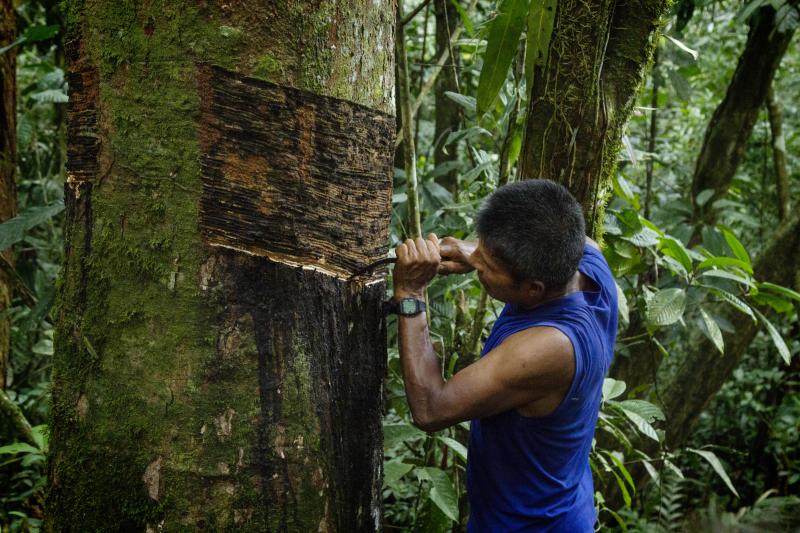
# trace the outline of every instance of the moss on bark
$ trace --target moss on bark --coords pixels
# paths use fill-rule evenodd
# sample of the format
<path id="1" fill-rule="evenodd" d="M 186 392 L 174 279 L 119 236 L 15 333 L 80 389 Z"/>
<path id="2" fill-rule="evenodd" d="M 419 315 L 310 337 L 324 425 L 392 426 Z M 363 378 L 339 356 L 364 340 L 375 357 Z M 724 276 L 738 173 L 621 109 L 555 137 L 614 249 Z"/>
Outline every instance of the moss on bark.
<path id="1" fill-rule="evenodd" d="M 72 150 L 67 183 L 66 263 L 58 287 L 48 527 L 50 531 L 137 530 L 310 530 L 374 530 L 371 514 L 348 522 L 344 495 L 373 509 L 376 474 L 363 484 L 358 474 L 343 474 L 328 463 L 341 446 L 319 435 L 320 402 L 338 405 L 360 391 L 340 388 L 328 397 L 308 395 L 320 384 L 316 369 L 322 352 L 341 359 L 346 355 L 317 338 L 302 344 L 308 330 L 300 329 L 298 339 L 262 338 L 266 315 L 222 289 L 236 273 L 220 270 L 227 260 L 203 241 L 197 215 L 202 186 L 197 121 L 202 95 L 198 89 L 198 65 L 210 64 L 318 93 L 350 99 L 380 111 L 392 111 L 392 10 L 383 2 L 330 1 L 316 2 L 191 2 L 83 0 L 65 2 L 71 78 L 79 81 L 71 98 Z M 358 292 L 342 317 L 372 325 L 360 328 L 364 358 L 384 349 L 381 326 L 362 317 L 381 296 L 378 288 Z M 372 402 L 352 412 L 376 427 L 366 445 L 380 450 L 380 364 L 364 379 Z M 276 501 L 270 478 L 284 467 L 289 474 L 278 477 L 289 484 L 285 500 Z M 272 269 L 295 270 L 257 258 L 244 261 L 254 276 Z M 286 348 L 278 367 L 264 368 L 264 345 Z M 286 389 L 282 401 L 270 407 L 263 394 L 270 379 Z M 319 295 L 321 285 L 343 283 L 312 277 L 295 286 Z M 260 296 L 267 302 L 274 298 L 270 278 L 263 277 Z M 359 463 L 374 475 L 381 462 L 362 457 Z M 347 298 L 341 287 L 325 296 L 334 303 Z M 339 476 L 337 490 L 319 491 L 318 486 Z M 291 447 L 288 461 L 280 461 L 281 438 Z M 303 317 L 285 316 L 275 333 Z M 97 139 L 96 156 L 78 158 L 94 145 L 86 139 Z M 319 467 L 307 471 L 300 468 L 308 460 Z M 337 321 L 331 335 L 346 327 Z M 335 423 L 348 424 L 349 413 Z"/>

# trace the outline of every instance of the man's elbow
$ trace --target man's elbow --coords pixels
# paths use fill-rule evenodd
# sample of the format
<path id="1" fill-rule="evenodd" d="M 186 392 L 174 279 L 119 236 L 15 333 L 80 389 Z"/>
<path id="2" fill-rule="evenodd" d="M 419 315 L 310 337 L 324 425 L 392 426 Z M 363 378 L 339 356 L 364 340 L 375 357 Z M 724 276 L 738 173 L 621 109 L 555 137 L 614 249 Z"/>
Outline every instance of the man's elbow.
<path id="1" fill-rule="evenodd" d="M 443 429 L 451 425 L 444 420 L 438 419 L 429 413 L 417 412 L 412 411 L 412 415 L 413 425 L 419 429 L 429 433 L 435 432 Z"/>

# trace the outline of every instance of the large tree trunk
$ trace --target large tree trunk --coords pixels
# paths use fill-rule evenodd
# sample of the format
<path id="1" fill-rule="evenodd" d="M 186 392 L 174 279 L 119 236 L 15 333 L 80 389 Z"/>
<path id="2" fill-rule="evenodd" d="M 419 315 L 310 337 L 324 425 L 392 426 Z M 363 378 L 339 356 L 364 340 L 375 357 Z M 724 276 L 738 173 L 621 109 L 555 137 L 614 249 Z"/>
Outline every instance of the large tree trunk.
<path id="1" fill-rule="evenodd" d="M 594 0 L 587 2 L 559 1 L 546 65 L 535 69 L 521 157 L 520 175 L 524 178 L 547 178 L 567 186 L 584 208 L 588 234 L 597 236 L 600 226 L 608 181 L 615 168 L 622 134 L 655 44 L 657 27 L 668 3 L 662 0 Z"/>
<path id="2" fill-rule="evenodd" d="M 691 192 L 693 210 L 692 221 L 713 224 L 716 220 L 716 214 L 712 203 L 726 194 L 744 153 L 759 113 L 764 104 L 775 74 L 795 30 L 779 31 L 774 9 L 768 5 L 759 9 L 752 21 L 746 44 L 724 98 L 715 111 L 707 128 L 694 173 Z M 713 191 L 712 195 L 701 206 L 696 201 L 698 194 L 705 190 Z M 699 225 L 692 239 L 693 244 L 700 241 Z"/>
<path id="3" fill-rule="evenodd" d="M 16 190 L 15 179 L 16 157 L 16 50 L 12 49 L 0 55 L 0 224 L 16 215 Z M 5 312 L 10 307 L 11 291 L 11 279 L 5 269 L 0 268 L 0 315 L 4 317 L 0 319 L 0 390 L 4 389 L 9 365 L 10 339 L 10 324 Z M 11 0 L 0 0 L 0 47 L 6 46 L 15 40 L 15 14 Z M 1 252 L 8 265 L 13 261 L 11 250 Z"/>
<path id="4" fill-rule="evenodd" d="M 394 13 L 392 1 L 323 0 L 319 2 L 145 2 L 86 0 L 66 3 L 70 92 L 65 265 L 59 287 L 53 393 L 52 442 L 47 526 L 50 531 L 134 530 L 139 531 L 376 531 L 380 526 L 382 444 L 381 409 L 386 346 L 381 304 L 385 288 L 382 279 L 349 281 L 349 274 L 386 254 L 395 124 L 392 116 Z"/>

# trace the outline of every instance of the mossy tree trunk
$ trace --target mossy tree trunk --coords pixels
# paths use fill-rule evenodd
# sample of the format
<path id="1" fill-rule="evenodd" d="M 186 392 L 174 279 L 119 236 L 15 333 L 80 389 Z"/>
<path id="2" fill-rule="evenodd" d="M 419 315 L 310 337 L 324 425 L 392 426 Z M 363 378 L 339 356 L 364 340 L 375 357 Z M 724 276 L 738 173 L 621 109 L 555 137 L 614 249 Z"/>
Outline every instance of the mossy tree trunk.
<path id="1" fill-rule="evenodd" d="M 46 526 L 49 531 L 374 531 L 380 528 L 382 443 L 381 412 L 386 345 L 380 305 L 385 288 L 382 279 L 348 281 L 350 273 L 387 253 L 394 134 L 393 101 L 394 10 L 392 1 L 340 0 L 269 2 L 84 0 L 65 2 L 70 91 L 66 201 L 66 261 L 59 284 L 54 365 L 51 452 Z"/>
<path id="2" fill-rule="evenodd" d="M 0 224 L 16 215 L 16 190 L 15 179 L 16 157 L 16 50 L 12 49 L 0 55 Z M 10 339 L 10 328 L 9 321 L 5 314 L 10 305 L 11 293 L 11 280 L 5 269 L 0 269 L 0 313 L 3 317 L 0 321 L 0 390 L 4 389 L 9 365 Z M 11 0 L 0 0 L 0 47 L 6 46 L 15 40 L 16 34 L 15 14 Z M 13 258 L 10 250 L 1 252 L 7 264 L 12 264 Z"/>
<path id="3" fill-rule="evenodd" d="M 669 2 L 662 0 L 592 0 L 588 1 L 566 0 L 558 2 L 555 23 L 546 64 L 535 68 L 521 157 L 520 175 L 525 179 L 538 178 L 550 179 L 563 184 L 573 193 L 584 208 L 588 234 L 598 236 L 610 176 L 615 170 L 622 135 L 652 53 L 660 20 Z"/>

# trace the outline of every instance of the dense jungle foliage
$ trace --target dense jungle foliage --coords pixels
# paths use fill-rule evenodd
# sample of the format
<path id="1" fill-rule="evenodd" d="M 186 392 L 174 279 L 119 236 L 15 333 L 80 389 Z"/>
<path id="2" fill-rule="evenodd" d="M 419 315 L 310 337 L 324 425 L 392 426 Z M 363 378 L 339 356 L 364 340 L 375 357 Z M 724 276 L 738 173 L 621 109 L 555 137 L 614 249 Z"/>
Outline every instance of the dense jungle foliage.
<path id="1" fill-rule="evenodd" d="M 644 351 L 661 360 L 641 383 L 629 384 L 613 375 L 605 381 L 603 406 L 592 460 L 600 529 L 634 531 L 794 531 L 800 524 L 800 341 L 800 263 L 793 284 L 759 278 L 753 264 L 778 226 L 800 199 L 800 113 L 800 48 L 791 43 L 775 75 L 770 94 L 746 143 L 744 156 L 726 193 L 718 197 L 709 188 L 692 197 L 692 180 L 700 145 L 716 108 L 724 98 L 748 34 L 748 22 L 757 10 L 772 5 L 782 30 L 793 30 L 800 19 L 797 2 L 678 0 L 664 21 L 654 58 L 622 140 L 617 169 L 609 185 L 603 229 L 598 236 L 617 279 L 620 299 L 620 326 L 616 357 L 623 360 Z M 398 93 L 398 117 L 404 104 L 414 113 L 410 126 L 417 185 L 407 178 L 403 159 L 408 142 L 397 143 L 391 245 L 412 234 L 418 214 L 422 232 L 473 238 L 473 219 L 482 199 L 503 183 L 517 179 L 528 96 L 524 50 L 531 51 L 532 19 L 510 39 L 499 28 L 516 8 L 529 13 L 554 1 L 400 0 L 410 96 Z M 2 249 L 13 248 L 13 304 L 4 317 L 11 322 L 11 349 L 0 423 L 0 531 L 38 531 L 43 517 L 54 288 L 63 256 L 64 123 L 67 98 L 61 27 L 56 6 L 46 1 L 15 2 L 18 41 L 0 44 L 0 53 L 17 53 L 17 218 L 0 225 Z M 468 514 L 463 471 L 467 455 L 468 423 L 429 435 L 413 427 L 405 399 L 396 341 L 396 325 L 391 320 L 385 421 L 384 528 L 388 531 L 463 531 Z M 750 316 L 760 330 L 733 372 L 704 409 L 691 436 L 676 446 L 668 446 L 665 428 L 671 413 L 664 408 L 661 393 L 701 337 L 709 339 L 715 349 L 703 357 L 724 359 L 737 334 L 727 310 Z M 501 304 L 486 297 L 474 275 L 438 278 L 429 289 L 431 328 L 446 378 L 475 360 Z M 694 236 L 693 210 L 714 208 L 719 218 Z M 536 28 L 548 27 L 544 14 Z M 788 190 L 788 212 L 781 191 Z"/>

